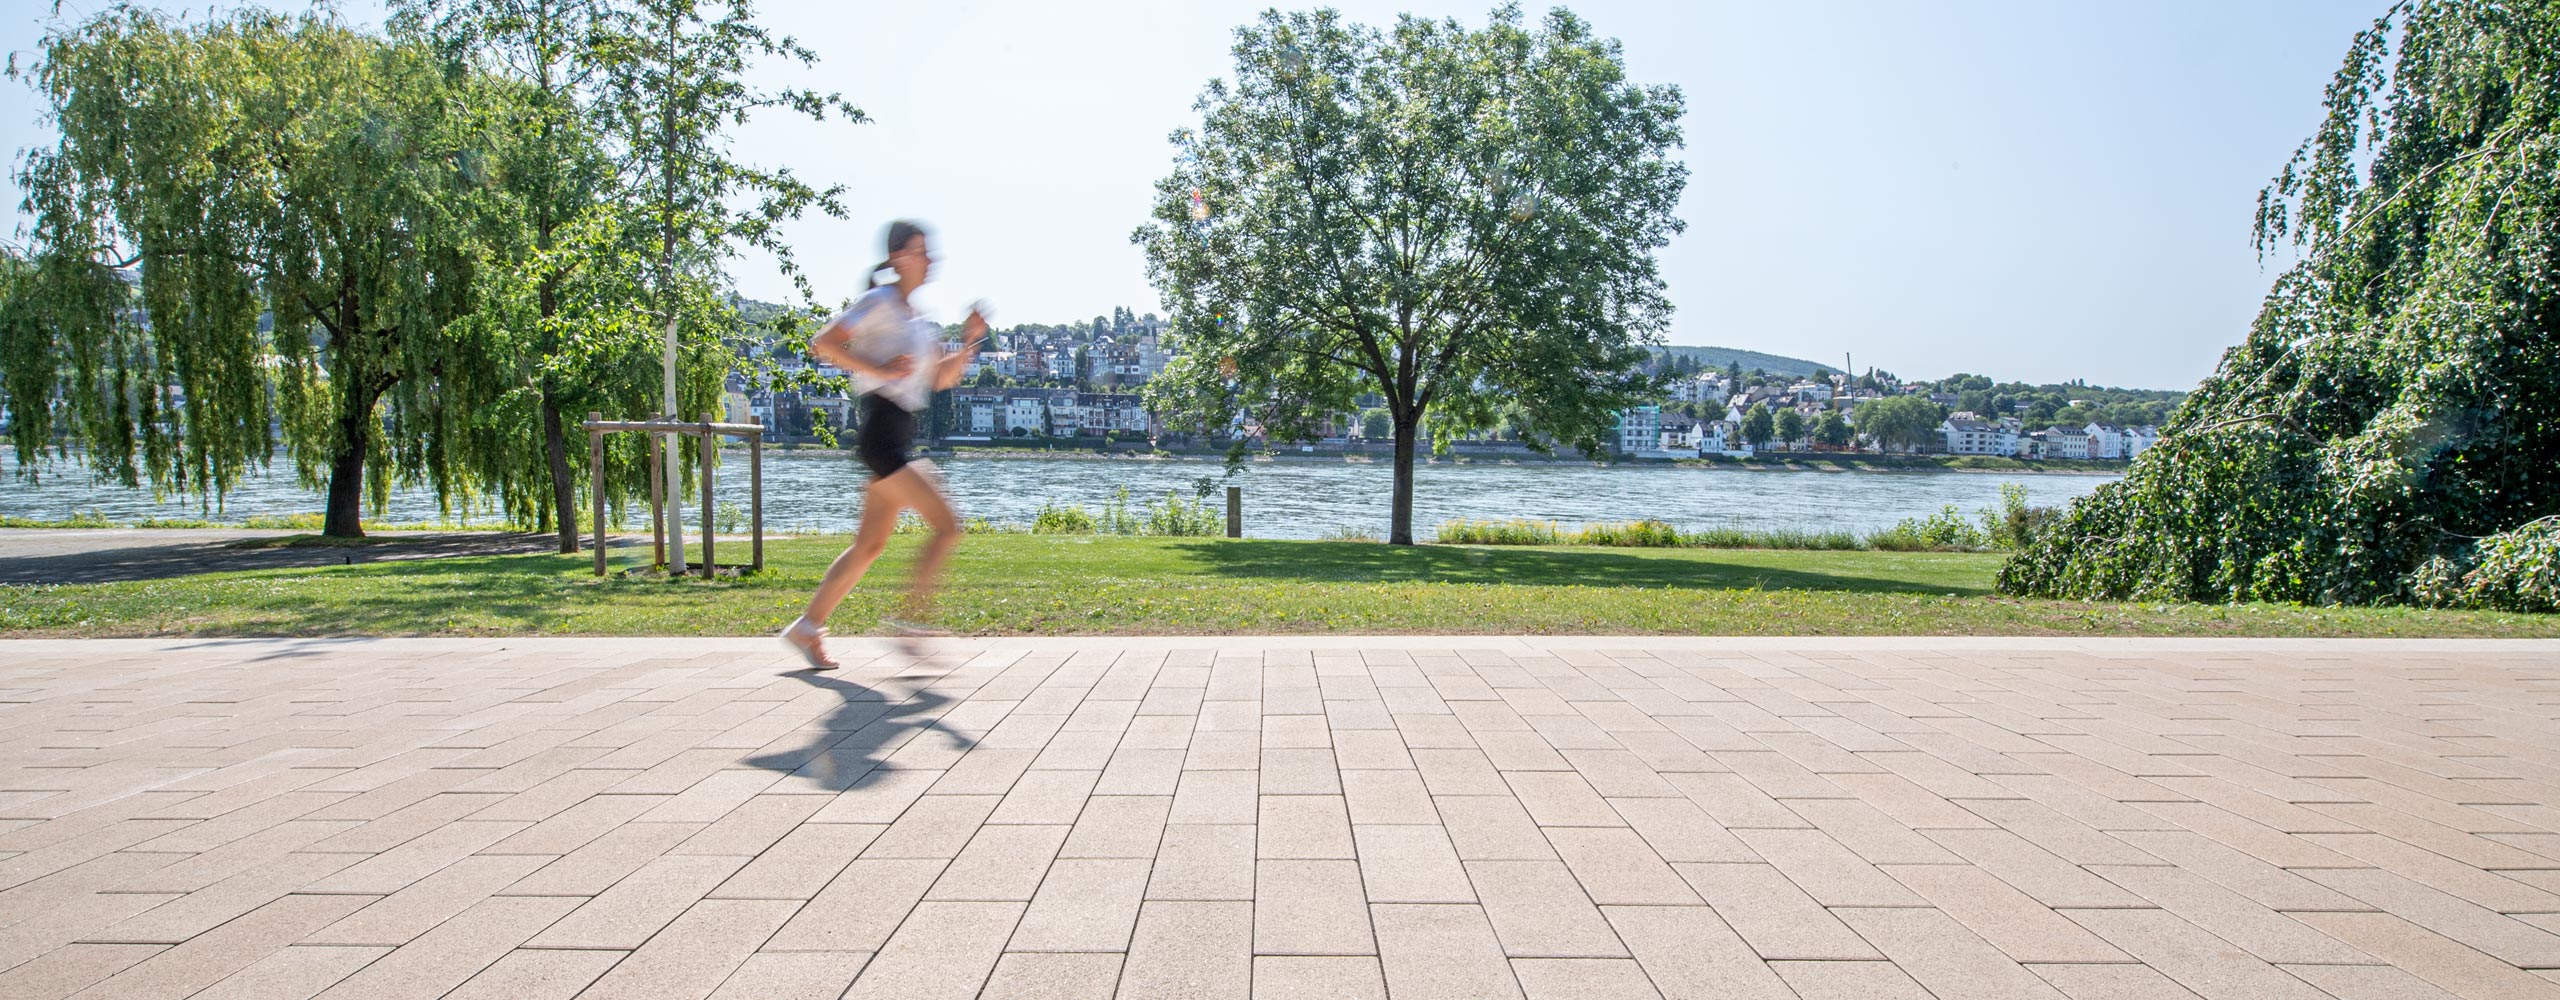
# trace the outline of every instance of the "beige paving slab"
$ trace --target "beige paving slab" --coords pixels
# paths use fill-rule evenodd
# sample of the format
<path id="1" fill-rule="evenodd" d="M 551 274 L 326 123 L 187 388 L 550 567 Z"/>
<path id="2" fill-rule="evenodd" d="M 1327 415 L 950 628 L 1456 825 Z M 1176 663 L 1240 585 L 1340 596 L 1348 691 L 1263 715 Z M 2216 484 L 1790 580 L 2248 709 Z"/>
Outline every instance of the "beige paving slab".
<path id="1" fill-rule="evenodd" d="M 539 998 L 576 996 L 1401 997 L 2509 997 L 2560 993 L 2560 673 L 2560 642 L 2043 639 L 1765 639 L 1299 636 L 955 640 L 921 661 L 866 653 L 836 676 L 795 675 L 766 639 L 105 640 L 0 642 L 0 995 Z"/>
<path id="2" fill-rule="evenodd" d="M 1253 904 L 1248 902 L 1150 900 L 1143 905 L 1115 996 L 1129 1000 L 1176 998 L 1180 1000 L 1216 1000 L 1249 997 L 1253 952 Z"/>

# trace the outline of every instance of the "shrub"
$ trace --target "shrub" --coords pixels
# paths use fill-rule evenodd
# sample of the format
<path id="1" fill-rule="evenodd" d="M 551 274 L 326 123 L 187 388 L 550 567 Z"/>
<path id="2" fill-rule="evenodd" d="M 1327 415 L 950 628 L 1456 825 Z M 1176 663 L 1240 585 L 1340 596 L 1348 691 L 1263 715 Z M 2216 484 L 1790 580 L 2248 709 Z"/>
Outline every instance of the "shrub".
<path id="1" fill-rule="evenodd" d="M 1168 490 L 1161 501 L 1151 501 L 1147 506 L 1143 528 L 1145 534 L 1184 537 L 1213 537 L 1224 533 L 1224 513 L 1206 501 L 1185 499 L 1176 491 Z"/>
<path id="2" fill-rule="evenodd" d="M 323 516 L 317 513 L 302 513 L 287 515 L 257 515 L 246 518 L 241 525 L 246 528 L 265 530 L 320 530 L 323 526 Z"/>
<path id="3" fill-rule="evenodd" d="M 1561 543 L 1555 522 L 1519 519 L 1499 520 L 1462 520 L 1445 521 L 1438 529 L 1436 541 L 1445 544 L 1508 545 L 1553 545 Z"/>
<path id="4" fill-rule="evenodd" d="M 1872 548 L 1891 551 L 1977 551 L 1988 547 L 1989 542 L 1982 529 L 1950 503 L 1939 512 L 1924 518 L 1907 519 L 1870 537 L 1868 541 Z"/>
<path id="5" fill-rule="evenodd" d="M 1661 520 L 1645 519 L 1632 522 L 1586 524 L 1570 537 L 1570 544 L 1623 547 L 1679 547 L 1683 541 L 1677 529 Z"/>
<path id="6" fill-rule="evenodd" d="M 1982 511 L 1983 530 L 1991 548 L 2010 550 L 2024 549 L 2032 544 L 2041 533 L 2057 519 L 2059 512 L 2056 508 L 2031 506 L 2027 503 L 2025 486 L 2015 483 L 2003 483 L 2000 488 L 2001 507 Z"/>
<path id="7" fill-rule="evenodd" d="M 2480 541 L 2475 549 L 2476 565 L 2464 578 L 2463 603 L 2502 610 L 2543 612 L 2560 611 L 2560 517 L 2547 517 Z"/>
<path id="8" fill-rule="evenodd" d="M 731 501 L 722 501 L 717 506 L 715 518 L 716 532 L 723 534 L 735 534 L 741 531 L 745 525 L 746 519 L 745 511 L 736 503 Z"/>
<path id="9" fill-rule="evenodd" d="M 1682 545 L 1689 547 L 1712 548 L 1753 548 L 1819 550 L 1854 550 L 1866 547 L 1854 532 L 1838 530 L 1773 529 L 1765 530 L 1724 527 L 1706 529 L 1682 534 Z"/>
<path id="10" fill-rule="evenodd" d="M 1095 518 L 1080 504 L 1059 505 L 1045 501 L 1037 514 L 1031 528 L 1032 534 L 1095 534 L 1097 526 Z"/>

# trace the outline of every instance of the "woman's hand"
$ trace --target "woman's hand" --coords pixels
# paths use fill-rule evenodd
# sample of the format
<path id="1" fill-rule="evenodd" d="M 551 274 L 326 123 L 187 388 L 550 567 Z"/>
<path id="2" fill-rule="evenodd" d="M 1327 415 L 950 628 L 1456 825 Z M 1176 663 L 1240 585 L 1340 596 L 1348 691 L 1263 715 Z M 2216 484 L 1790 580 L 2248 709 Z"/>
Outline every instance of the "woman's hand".
<path id="1" fill-rule="evenodd" d="M 900 355 L 874 367 L 875 376 L 884 380 L 892 381 L 904 378 L 916 370 L 916 363 L 912 355 Z"/>
<path id="2" fill-rule="evenodd" d="M 986 337 L 989 327 L 988 322 L 982 311 L 973 309 L 963 323 L 964 343 L 972 349 Z"/>

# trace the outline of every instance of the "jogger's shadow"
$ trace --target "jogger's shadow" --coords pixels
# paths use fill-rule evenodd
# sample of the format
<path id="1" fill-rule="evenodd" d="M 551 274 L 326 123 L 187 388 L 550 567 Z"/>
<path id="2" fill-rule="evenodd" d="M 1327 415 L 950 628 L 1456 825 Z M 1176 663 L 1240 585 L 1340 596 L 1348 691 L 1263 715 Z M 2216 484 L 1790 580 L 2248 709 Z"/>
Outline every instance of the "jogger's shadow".
<path id="1" fill-rule="evenodd" d="M 790 672 L 787 676 L 836 693 L 842 701 L 818 724 L 819 733 L 801 747 L 761 754 L 743 761 L 749 766 L 778 771 L 832 793 L 852 789 L 874 775 L 897 769 L 886 760 L 899 750 L 935 732 L 954 750 L 966 751 L 975 741 L 941 723 L 941 716 L 956 699 L 933 690 L 928 683 L 903 696 L 832 673 L 804 669 Z M 913 658 L 895 655 L 882 662 L 923 662 Z"/>

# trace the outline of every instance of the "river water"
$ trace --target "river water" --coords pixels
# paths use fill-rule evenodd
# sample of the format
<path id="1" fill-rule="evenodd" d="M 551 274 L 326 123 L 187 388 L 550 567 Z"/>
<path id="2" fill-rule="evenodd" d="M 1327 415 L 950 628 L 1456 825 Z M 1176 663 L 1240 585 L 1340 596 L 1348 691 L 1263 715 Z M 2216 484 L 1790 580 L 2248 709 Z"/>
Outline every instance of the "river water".
<path id="1" fill-rule="evenodd" d="M 1851 471 L 1787 471 L 1649 466 L 1441 463 L 1417 468 L 1415 533 L 1426 538 L 1445 519 L 1526 518 L 1572 523 L 1657 518 L 1690 530 L 1713 527 L 1878 530 L 1951 504 L 1968 513 L 1997 504 L 2000 483 L 2020 482 L 2035 505 L 2057 505 L 2118 477 L 2112 475 Z M 1094 509 L 1124 486 L 1137 502 L 1175 490 L 1189 498 L 1200 477 L 1243 487 L 1247 536 L 1306 539 L 1344 528 L 1383 537 L 1388 527 L 1393 468 L 1385 462 L 1257 462 L 1229 480 L 1220 461 L 964 458 L 940 462 L 953 498 L 965 516 L 1028 524 L 1045 502 L 1077 502 Z M 288 469 L 253 477 L 209 514 L 193 499 L 155 499 L 148 491 L 98 483 L 80 466 L 53 466 L 36 485 L 18 479 L 15 460 L 0 448 L 0 514 L 55 520 L 93 510 L 119 522 L 156 517 L 239 521 L 251 516 L 318 512 L 319 496 L 296 485 Z M 767 525 L 771 530 L 850 530 L 858 516 L 863 470 L 847 456 L 768 452 L 765 472 Z M 380 521 L 392 523 L 444 520 L 428 490 L 397 490 Z M 719 494 L 746 506 L 744 454 L 732 450 L 721 470 Z"/>

